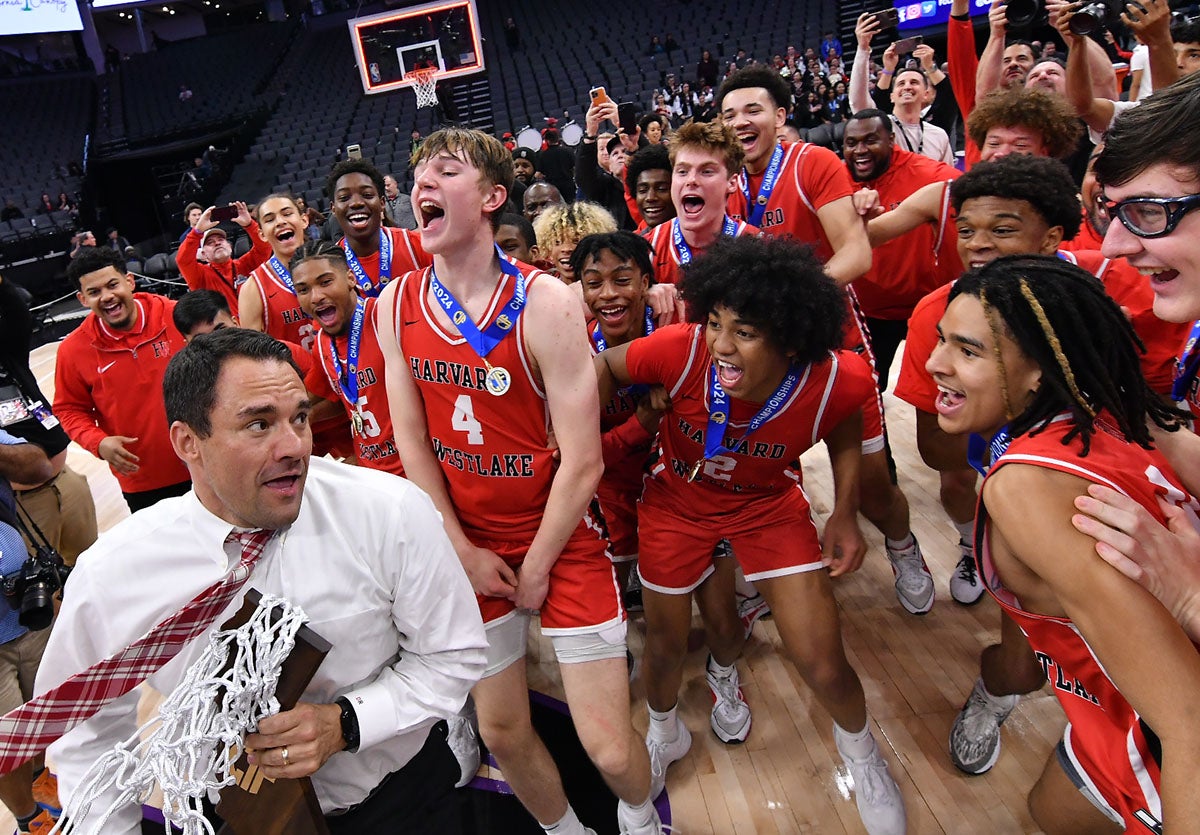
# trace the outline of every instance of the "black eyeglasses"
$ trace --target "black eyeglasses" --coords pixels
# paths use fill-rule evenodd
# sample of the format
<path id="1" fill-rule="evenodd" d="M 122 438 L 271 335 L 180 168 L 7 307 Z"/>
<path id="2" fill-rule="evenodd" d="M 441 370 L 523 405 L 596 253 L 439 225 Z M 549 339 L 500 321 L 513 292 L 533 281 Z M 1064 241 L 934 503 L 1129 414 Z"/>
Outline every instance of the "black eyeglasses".
<path id="1" fill-rule="evenodd" d="M 1110 201 L 1102 196 L 1097 198 L 1097 207 L 1102 215 L 1110 219 L 1116 216 L 1131 234 L 1143 238 L 1158 238 L 1170 234 L 1188 212 L 1200 205 L 1200 195 L 1189 195 L 1179 197 L 1163 198 L 1139 197 L 1118 201 Z"/>

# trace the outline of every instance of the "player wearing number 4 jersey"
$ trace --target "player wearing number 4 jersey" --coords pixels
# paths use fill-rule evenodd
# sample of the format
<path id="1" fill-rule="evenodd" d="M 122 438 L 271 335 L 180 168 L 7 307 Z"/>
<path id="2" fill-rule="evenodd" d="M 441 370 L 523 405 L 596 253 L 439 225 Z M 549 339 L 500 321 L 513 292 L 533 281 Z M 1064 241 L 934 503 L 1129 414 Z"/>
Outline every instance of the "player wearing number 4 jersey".
<path id="1" fill-rule="evenodd" d="M 320 327 L 312 351 L 314 365 L 305 378 L 306 387 L 315 396 L 341 404 L 351 427 L 357 460 L 360 465 L 404 476 L 403 467 L 396 449 L 384 383 L 384 365 L 378 338 L 375 299 L 364 299 L 358 296 L 348 270 L 343 249 L 324 242 L 309 242 L 294 255 L 289 265 L 299 301 L 305 311 Z"/>
<path id="2" fill-rule="evenodd" d="M 746 637 L 733 604 L 733 560 L 709 557 L 718 540 L 729 539 L 736 560 L 771 607 L 787 654 L 834 720 L 836 746 L 853 777 L 858 808 L 867 831 L 875 835 L 905 832 L 904 802 L 870 731 L 861 682 L 845 656 L 830 577 L 857 569 L 866 547 L 856 522 L 862 406 L 873 395 L 874 383 L 868 365 L 853 352 L 840 351 L 845 308 L 842 294 L 805 247 L 785 239 L 722 238 L 686 268 L 682 289 L 692 324 L 671 326 L 597 356 L 602 398 L 619 385 L 665 385 L 671 401 L 660 426 L 658 450 L 639 507 L 639 564 L 647 626 L 643 671 L 651 720 L 647 739 L 655 780 L 663 780 L 667 766 L 687 751 L 691 736 L 675 714 L 695 593 L 711 650 L 706 676 L 715 702 L 710 725 L 724 742 L 745 740 L 751 721 L 734 666 Z M 798 483 L 799 455 L 822 439 L 829 447 L 835 482 L 835 505 L 819 542 L 807 499 Z"/>
<path id="3" fill-rule="evenodd" d="M 1154 596 L 1095 556 L 1094 542 L 1074 529 L 1075 501 L 1097 483 L 1122 493 L 1161 524 L 1170 503 L 1185 506 L 1194 526 L 1197 504 L 1150 443 L 1149 424 L 1178 432 L 1184 414 L 1166 405 L 1147 386 L 1139 368 L 1137 339 L 1123 312 L 1094 277 L 1056 257 L 1017 256 L 998 259 L 958 280 L 939 326 L 940 340 L 927 365 L 941 392 L 936 404 L 940 428 L 954 434 L 973 432 L 990 439 L 991 466 L 983 485 L 976 523 L 976 551 L 987 589 L 1023 630 L 1071 724 L 1030 795 L 1030 811 L 1039 828 L 1048 833 L 1191 832 L 1200 818 L 1200 794 L 1195 791 L 1195 773 L 1200 764 L 1200 729 L 1188 696 L 1200 689 L 1200 653 L 1171 614 Z"/>
<path id="4" fill-rule="evenodd" d="M 621 831 L 642 835 L 660 831 L 650 792 L 649 760 L 631 725 L 625 654 L 625 618 L 599 527 L 588 514 L 602 470 L 598 396 L 589 372 L 590 352 L 578 297 L 553 277 L 503 256 L 494 243 L 494 229 L 513 178 L 511 155 L 497 140 L 477 131 L 449 127 L 426 138 L 416 156 L 413 199 L 424 248 L 434 256 L 433 267 L 405 275 L 380 296 L 380 319 L 394 330 L 381 338 L 398 447 L 408 476 L 428 492 L 441 511 L 449 535 L 477 593 L 488 635 L 488 666 L 474 693 L 481 735 L 518 798 L 544 828 L 568 835 L 585 832 L 567 801 L 557 769 L 529 721 L 525 655 L 529 611 L 540 610 L 542 629 L 553 641 L 570 712 L 581 743 L 619 801 L 617 815 Z"/>

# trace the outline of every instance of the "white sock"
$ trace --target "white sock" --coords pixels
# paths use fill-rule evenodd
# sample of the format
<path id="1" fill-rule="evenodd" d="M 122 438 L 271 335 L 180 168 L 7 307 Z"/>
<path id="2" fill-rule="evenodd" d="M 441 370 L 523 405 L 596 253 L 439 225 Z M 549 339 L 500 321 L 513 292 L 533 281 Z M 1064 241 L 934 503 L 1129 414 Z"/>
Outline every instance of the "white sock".
<path id="1" fill-rule="evenodd" d="M 620 804 L 626 812 L 620 816 L 623 820 L 619 821 L 630 827 L 637 829 L 650 826 L 654 823 L 655 810 L 652 798 L 648 797 L 641 804 L 633 804 L 620 800 Z"/>
<path id="2" fill-rule="evenodd" d="M 960 534 L 960 544 L 973 550 L 974 534 L 974 519 L 962 523 L 954 522 L 954 526 Z"/>
<path id="3" fill-rule="evenodd" d="M 586 835 L 587 831 L 577 817 L 572 807 L 568 805 L 567 811 L 561 819 L 552 824 L 540 824 L 545 831 L 554 835 Z"/>
<path id="4" fill-rule="evenodd" d="M 907 551 L 915 547 L 916 543 L 915 537 L 910 530 L 904 538 L 899 540 L 892 539 L 885 536 L 885 547 L 890 552 L 900 552 Z"/>
<path id="5" fill-rule="evenodd" d="M 855 760 L 863 760 L 870 756 L 875 746 L 870 727 L 869 717 L 862 729 L 857 732 L 850 732 L 843 728 L 835 722 L 835 728 L 838 733 L 839 740 L 838 749 L 846 756 Z"/>
<path id="6" fill-rule="evenodd" d="M 712 655 L 709 655 L 706 668 L 719 678 L 728 678 L 737 672 L 735 664 L 727 666 L 719 664 Z"/>
<path id="7" fill-rule="evenodd" d="M 652 708 L 648 708 L 650 720 L 648 729 L 649 735 L 653 740 L 665 743 L 674 741 L 678 736 L 678 731 L 676 713 L 677 705 L 664 712 L 657 711 Z"/>

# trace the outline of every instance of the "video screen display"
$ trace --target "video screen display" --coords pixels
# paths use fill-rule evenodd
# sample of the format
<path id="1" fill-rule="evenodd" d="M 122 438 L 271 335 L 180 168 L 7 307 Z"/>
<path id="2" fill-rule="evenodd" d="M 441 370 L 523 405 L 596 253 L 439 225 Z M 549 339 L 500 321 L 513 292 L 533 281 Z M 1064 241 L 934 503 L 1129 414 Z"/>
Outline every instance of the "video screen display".
<path id="1" fill-rule="evenodd" d="M 917 2 L 901 2 L 901 0 L 894 0 L 894 6 L 898 13 L 898 29 L 903 30 L 920 29 L 933 26 L 944 25 L 948 22 L 953 0 L 921 0 Z M 970 0 L 970 13 L 973 17 L 987 14 L 991 5 L 990 0 Z"/>
<path id="2" fill-rule="evenodd" d="M 0 36 L 39 33 L 47 33 L 82 30 L 82 23 L 76 0 L 0 0 Z"/>

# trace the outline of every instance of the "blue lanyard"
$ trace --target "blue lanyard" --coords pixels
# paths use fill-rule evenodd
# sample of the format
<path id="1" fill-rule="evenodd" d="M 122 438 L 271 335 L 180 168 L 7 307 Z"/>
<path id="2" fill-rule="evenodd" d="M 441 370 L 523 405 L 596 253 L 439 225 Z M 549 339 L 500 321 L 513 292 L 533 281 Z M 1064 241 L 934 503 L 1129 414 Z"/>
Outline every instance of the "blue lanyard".
<path id="1" fill-rule="evenodd" d="M 289 271 L 285 265 L 279 260 L 277 256 L 272 255 L 268 261 L 270 266 L 276 275 L 285 286 L 295 295 L 294 285 Z"/>
<path id="2" fill-rule="evenodd" d="M 1007 424 L 996 433 L 989 443 L 983 437 L 975 433 L 970 434 L 968 440 L 968 462 L 972 468 L 982 476 L 986 477 L 989 467 L 994 464 L 1004 453 L 1008 448 L 1012 439 L 1009 433 Z M 983 455 L 986 450 L 990 450 L 989 464 L 986 468 L 983 462 Z"/>
<path id="3" fill-rule="evenodd" d="M 672 241 L 678 258 L 678 262 L 682 265 L 688 264 L 692 259 L 692 252 L 683 237 L 678 217 L 672 220 Z M 738 223 L 725 214 L 722 233 L 724 237 L 736 237 L 738 230 Z"/>
<path id="4" fill-rule="evenodd" d="M 688 477 L 689 482 L 697 479 L 704 462 L 739 445 L 755 431 L 784 408 L 800 379 L 800 369 L 794 364 L 790 366 L 787 374 L 776 390 L 751 420 L 744 435 L 730 446 L 724 445 L 730 410 L 728 396 L 720 384 L 716 361 L 712 361 L 710 376 L 709 399 L 709 415 L 706 432 L 703 458 L 694 465 Z"/>
<path id="5" fill-rule="evenodd" d="M 599 324 L 598 322 L 593 329 L 592 334 L 592 340 L 598 353 L 607 350 L 607 343 L 602 334 Z M 653 321 L 653 312 L 649 305 L 645 305 L 644 328 L 644 337 L 653 333 L 655 329 Z"/>
<path id="6" fill-rule="evenodd" d="M 1171 393 L 1172 400 L 1179 401 L 1184 400 L 1189 393 L 1200 371 L 1200 351 L 1195 350 L 1197 343 L 1200 338 L 1200 320 L 1196 320 L 1193 326 L 1183 350 L 1176 362 L 1173 383 Z"/>
<path id="7" fill-rule="evenodd" d="M 391 280 L 392 258 L 391 238 L 384 227 L 380 227 L 379 263 L 379 281 L 377 285 L 371 281 L 349 244 L 348 238 L 343 238 L 342 245 L 346 255 L 347 263 L 356 280 L 360 295 L 367 297 L 377 297 L 383 288 Z"/>
<path id="8" fill-rule="evenodd" d="M 749 189 L 750 179 L 748 172 L 743 171 L 745 178 L 743 193 L 747 210 L 746 222 L 753 226 L 760 226 L 767 204 L 780 176 L 784 152 L 782 145 L 777 144 L 765 173 L 759 189 L 757 197 L 752 199 Z"/>
<path id="9" fill-rule="evenodd" d="M 439 282 L 434 268 L 430 267 L 430 285 L 434 295 L 464 339 L 486 363 L 486 357 L 505 337 L 512 330 L 526 303 L 526 281 L 520 271 L 497 246 L 496 250 L 499 257 L 502 272 L 515 278 L 514 296 L 506 307 L 484 331 L 480 330 L 455 297 Z"/>
<path id="10" fill-rule="evenodd" d="M 346 368 L 344 373 L 337 351 L 334 338 L 330 337 L 330 352 L 336 377 L 341 391 L 352 409 L 358 410 L 358 381 L 357 374 L 361 339 L 365 315 L 365 299 L 358 298 L 348 337 Z"/>

